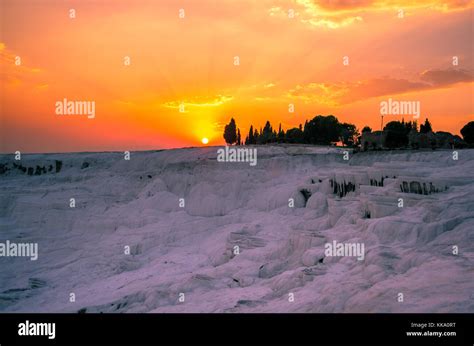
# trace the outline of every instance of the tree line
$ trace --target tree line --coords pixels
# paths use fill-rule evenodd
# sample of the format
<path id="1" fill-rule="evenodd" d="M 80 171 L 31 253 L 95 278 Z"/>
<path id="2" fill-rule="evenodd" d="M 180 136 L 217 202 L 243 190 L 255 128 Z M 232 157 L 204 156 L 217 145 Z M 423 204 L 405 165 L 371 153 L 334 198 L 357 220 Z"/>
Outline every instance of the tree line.
<path id="1" fill-rule="evenodd" d="M 266 121 L 265 126 L 259 130 L 251 124 L 248 134 L 243 141 L 241 137 L 240 132 L 233 117 L 224 129 L 224 138 L 227 144 L 247 145 L 256 144 L 281 143 L 290 143 L 311 144 L 328 145 L 332 143 L 341 141 L 345 146 L 352 146 L 356 143 L 359 133 L 355 125 L 348 123 L 340 123 L 336 117 L 332 115 L 326 116 L 319 115 L 310 120 L 305 122 L 304 126 L 301 124 L 297 127 L 286 130 L 288 131 L 283 130 L 280 123 L 277 130 L 273 127 L 269 121 Z"/>
<path id="2" fill-rule="evenodd" d="M 325 116 L 319 115 L 310 120 L 306 120 L 304 124 L 287 130 L 283 130 L 280 122 L 278 130 L 271 125 L 270 121 L 266 121 L 265 126 L 258 129 L 251 124 L 248 134 L 242 139 L 240 130 L 233 117 L 225 127 L 223 137 L 228 145 L 244 145 L 278 143 L 291 143 L 325 145 L 330 145 L 337 142 L 341 142 L 344 146 L 355 147 L 360 145 L 361 134 L 353 123 L 341 123 L 335 116 L 331 115 Z M 425 133 L 433 132 L 431 124 L 427 118 L 424 123 L 420 125 L 419 129 L 416 121 L 392 121 L 386 124 L 383 130 L 386 135 L 385 143 L 387 147 L 392 148 L 404 147 L 408 144 L 410 132 Z M 474 123 L 472 120 L 461 129 L 461 133 L 466 143 L 470 145 L 474 145 Z M 372 131 L 367 125 L 362 129 L 362 133 Z"/>

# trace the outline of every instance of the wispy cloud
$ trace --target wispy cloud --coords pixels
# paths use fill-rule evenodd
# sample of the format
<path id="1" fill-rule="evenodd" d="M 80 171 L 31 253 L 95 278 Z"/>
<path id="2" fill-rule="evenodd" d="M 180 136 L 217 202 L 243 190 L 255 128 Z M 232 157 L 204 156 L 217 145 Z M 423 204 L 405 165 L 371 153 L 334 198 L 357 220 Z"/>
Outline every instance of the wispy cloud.
<path id="1" fill-rule="evenodd" d="M 8 86 L 19 86 L 21 85 L 31 87 L 32 89 L 45 90 L 49 85 L 40 79 L 40 73 L 43 72 L 40 68 L 32 67 L 25 63 L 24 59 L 23 59 L 8 48 L 4 42 L 0 42 L 0 81 Z M 18 58 L 20 63 L 16 64 Z"/>
<path id="2" fill-rule="evenodd" d="M 473 74 L 468 71 L 460 69 L 449 69 L 445 70 L 437 69 L 431 69 L 420 73 L 418 77 L 419 81 L 415 80 L 401 79 L 390 77 L 384 77 L 352 82 L 326 83 L 310 83 L 303 85 L 298 85 L 287 92 L 286 98 L 301 100 L 306 103 L 315 103 L 336 106 L 355 102 L 381 96 L 402 94 L 424 90 L 431 90 L 443 88 L 459 83 L 467 83 L 474 82 Z"/>
<path id="3" fill-rule="evenodd" d="M 448 12 L 466 9 L 474 6 L 473 1 L 467 0 L 400 0 L 396 1 L 378 0 L 294 0 L 292 8 L 287 5 L 274 6 L 268 10 L 271 16 L 289 17 L 290 10 L 295 19 L 313 28 L 319 28 L 336 29 L 345 27 L 363 21 L 366 14 L 377 12 L 393 12 L 395 16 L 399 10 L 403 10 L 406 15 L 410 15 L 414 11 L 421 10 L 425 11 L 428 10 L 442 12 Z"/>
<path id="4" fill-rule="evenodd" d="M 228 102 L 234 98 L 232 96 L 218 95 L 212 99 L 194 98 L 190 100 L 176 101 L 171 101 L 163 103 L 163 107 L 170 108 L 178 109 L 182 104 L 186 107 L 216 107 Z"/>
<path id="5" fill-rule="evenodd" d="M 435 86 L 446 86 L 451 85 L 456 83 L 469 82 L 473 82 L 473 74 L 466 70 L 460 69 L 451 69 L 447 70 L 435 69 L 427 70 L 421 73 L 420 79 L 429 83 Z"/>

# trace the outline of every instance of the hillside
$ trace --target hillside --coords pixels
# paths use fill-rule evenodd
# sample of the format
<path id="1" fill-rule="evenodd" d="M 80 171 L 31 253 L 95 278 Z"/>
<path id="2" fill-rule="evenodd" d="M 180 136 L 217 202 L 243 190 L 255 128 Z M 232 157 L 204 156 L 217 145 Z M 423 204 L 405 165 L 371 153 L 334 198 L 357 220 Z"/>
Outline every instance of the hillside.
<path id="1" fill-rule="evenodd" d="M 459 159 L 454 161 L 450 150 L 376 152 L 352 154 L 344 161 L 342 149 L 305 146 L 262 146 L 258 149 L 258 165 L 216 161 L 216 147 L 180 149 L 151 152 L 132 152 L 130 160 L 124 160 L 123 153 L 24 154 L 21 161 L 14 161 L 13 155 L 0 155 L 3 173 L 0 177 L 0 241 L 38 243 L 38 259 L 0 256 L 0 312 L 401 312 L 474 312 L 474 150 L 459 150 Z M 325 244 L 334 242 L 364 244 L 364 258 L 325 256 Z M 70 207 L 70 198 L 75 198 L 75 208 Z M 69 302 L 71 292 L 75 294 L 75 302 Z M 453 255 L 453 245 L 460 253 Z M 131 254 L 123 253 L 128 245 Z M 180 206 L 180 198 L 184 198 L 184 207 Z"/>

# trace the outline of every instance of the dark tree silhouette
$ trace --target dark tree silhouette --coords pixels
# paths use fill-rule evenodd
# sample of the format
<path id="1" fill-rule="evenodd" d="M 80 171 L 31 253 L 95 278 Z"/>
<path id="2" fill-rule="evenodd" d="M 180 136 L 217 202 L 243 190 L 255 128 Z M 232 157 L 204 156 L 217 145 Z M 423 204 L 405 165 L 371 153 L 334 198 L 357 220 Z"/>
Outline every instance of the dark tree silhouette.
<path id="1" fill-rule="evenodd" d="M 262 136 L 261 140 L 262 144 L 264 144 L 272 142 L 273 136 L 273 130 L 271 125 L 269 121 L 267 121 L 264 127 L 262 132 Z"/>
<path id="2" fill-rule="evenodd" d="M 344 123 L 340 125 L 340 139 L 342 143 L 346 146 L 354 146 L 356 142 L 359 135 L 355 125 L 347 123 Z"/>
<path id="3" fill-rule="evenodd" d="M 402 123 L 398 121 L 391 121 L 385 126 L 384 130 L 386 133 L 385 145 L 389 148 L 396 148 L 405 147 L 408 143 L 408 136 L 406 126 Z"/>
<path id="4" fill-rule="evenodd" d="M 339 141 L 340 133 L 340 127 L 337 118 L 332 115 L 324 116 L 318 115 L 306 124 L 304 131 L 304 137 L 306 142 L 312 144 L 317 144 L 328 145 L 334 142 Z"/>
<path id="5" fill-rule="evenodd" d="M 254 137 L 253 144 L 257 144 L 259 141 L 259 134 L 256 128 L 254 130 Z"/>
<path id="6" fill-rule="evenodd" d="M 474 144 L 474 121 L 470 121 L 472 122 L 467 123 L 460 131 L 462 135 L 465 142 L 471 145 Z"/>
<path id="7" fill-rule="evenodd" d="M 431 124 L 428 119 L 427 117 L 425 120 L 425 123 L 420 125 L 420 133 L 427 133 L 432 132 L 432 128 Z"/>
<path id="8" fill-rule="evenodd" d="M 285 141 L 288 143 L 304 143 L 304 135 L 303 131 L 299 128 L 293 128 L 291 129 L 290 129 L 286 132 Z"/>
<path id="9" fill-rule="evenodd" d="M 265 126 L 258 131 L 252 124 L 250 127 L 249 132 L 245 139 L 245 145 L 258 144 L 277 143 L 303 143 L 328 145 L 335 142 L 341 141 L 348 146 L 354 146 L 358 144 L 359 133 L 355 125 L 348 123 L 341 124 L 334 115 L 324 116 L 318 115 L 310 121 L 305 121 L 304 130 L 301 123 L 298 128 L 289 129 L 285 134 L 280 122 L 278 130 L 274 129 L 269 121 L 265 121 Z M 231 119 L 230 123 L 225 126 L 224 136 L 226 143 L 231 144 L 237 143 L 239 145 L 243 144 L 243 140 L 240 136 L 240 131 L 236 126 L 234 119 Z"/>
<path id="10" fill-rule="evenodd" d="M 245 144 L 247 145 L 251 144 L 255 144 L 254 133 L 253 127 L 251 124 L 250 128 L 249 133 L 246 140 Z"/>
<path id="11" fill-rule="evenodd" d="M 279 128 L 277 136 L 277 140 L 280 144 L 281 143 L 285 141 L 285 133 L 283 129 L 282 131 L 281 124 L 280 122 L 279 127 Z"/>
<path id="12" fill-rule="evenodd" d="M 402 125 L 406 126 L 405 127 L 405 130 L 408 135 L 411 131 L 413 128 L 416 132 L 417 130 L 417 122 L 415 121 L 404 122 L 403 118 L 402 121 Z M 431 126 L 430 124 L 430 128 L 431 130 Z"/>
<path id="13" fill-rule="evenodd" d="M 372 132 L 372 130 L 369 126 L 365 126 L 362 130 L 361 132 L 364 133 L 364 132 L 368 132 L 368 133 Z"/>
<path id="14" fill-rule="evenodd" d="M 230 121 L 225 127 L 223 136 L 227 144 L 231 145 L 237 142 L 237 138 L 236 125 L 235 121 L 232 117 Z"/>

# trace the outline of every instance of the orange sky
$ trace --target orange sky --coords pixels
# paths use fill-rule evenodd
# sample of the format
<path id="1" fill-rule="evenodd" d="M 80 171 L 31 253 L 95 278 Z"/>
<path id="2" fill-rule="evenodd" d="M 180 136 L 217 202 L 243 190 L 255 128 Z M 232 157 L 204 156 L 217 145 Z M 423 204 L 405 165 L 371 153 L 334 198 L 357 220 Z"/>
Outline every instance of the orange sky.
<path id="1" fill-rule="evenodd" d="M 201 138 L 208 137 L 210 146 L 223 144 L 223 127 L 233 116 L 245 137 L 251 124 L 261 127 L 268 118 L 276 128 L 280 122 L 285 130 L 319 114 L 333 114 L 342 121 L 355 123 L 359 128 L 368 125 L 375 129 L 380 129 L 380 102 L 390 99 L 421 102 L 421 122 L 428 116 L 435 130 L 443 130 L 458 134 L 464 124 L 474 119 L 473 94 L 473 1 L 454 0 L 444 1 L 257 0 L 253 1 L 209 0 L 104 1 L 0 0 L 0 95 L 1 99 L 0 140 L 1 152 L 48 152 L 151 149 L 201 145 Z M 94 120 L 82 115 L 58 116 L 55 112 L 55 103 L 64 99 L 96 102 L 96 114 Z M 295 105 L 295 113 L 287 112 L 290 103 Z M 401 119 L 401 116 L 388 116 L 385 121 Z M 233 65 L 235 56 L 240 58 L 240 66 Z M 349 57 L 349 65 L 343 65 L 343 56 Z M 70 9 L 75 9 L 76 18 L 70 18 Z M 123 64 L 126 56 L 130 57 L 130 66 Z M 15 65 L 15 57 L 21 57 L 21 65 Z M 453 65 L 453 56 L 458 57 L 459 65 Z M 179 104 L 184 104 L 185 113 L 179 111 Z M 184 18 L 179 17 L 179 9 L 184 9 Z"/>

